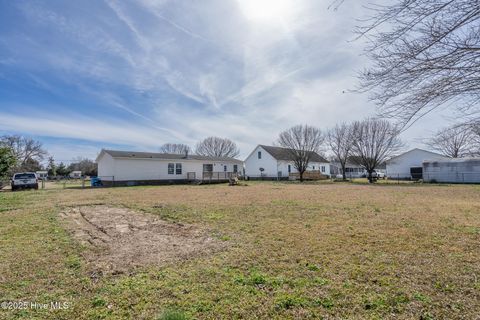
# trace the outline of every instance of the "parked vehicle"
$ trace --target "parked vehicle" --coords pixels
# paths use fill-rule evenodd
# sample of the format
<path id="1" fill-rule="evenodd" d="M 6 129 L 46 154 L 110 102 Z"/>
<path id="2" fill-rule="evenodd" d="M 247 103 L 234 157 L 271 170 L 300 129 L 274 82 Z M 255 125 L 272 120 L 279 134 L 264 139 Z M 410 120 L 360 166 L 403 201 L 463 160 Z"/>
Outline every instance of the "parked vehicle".
<path id="1" fill-rule="evenodd" d="M 378 179 L 385 179 L 385 173 L 380 171 L 373 171 L 372 175 L 374 175 L 372 176 Z"/>
<path id="2" fill-rule="evenodd" d="M 12 191 L 14 191 L 18 189 L 30 189 L 32 188 L 38 190 L 38 180 L 36 174 L 32 172 L 26 172 L 22 173 L 15 173 L 11 181 L 11 187 Z"/>

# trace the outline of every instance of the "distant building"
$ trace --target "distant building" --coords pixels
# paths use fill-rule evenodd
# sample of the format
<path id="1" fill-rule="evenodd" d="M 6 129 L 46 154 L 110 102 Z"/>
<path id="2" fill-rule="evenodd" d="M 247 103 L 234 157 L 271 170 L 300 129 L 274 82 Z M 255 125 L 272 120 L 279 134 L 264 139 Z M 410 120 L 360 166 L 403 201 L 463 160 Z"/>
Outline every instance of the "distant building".
<path id="1" fill-rule="evenodd" d="M 73 171 L 69 173 L 69 177 L 73 179 L 80 179 L 82 176 L 82 171 Z"/>
<path id="2" fill-rule="evenodd" d="M 360 164 L 360 161 L 357 156 L 350 156 L 347 161 L 345 169 L 345 174 L 348 179 L 365 177 L 367 176 L 367 172 L 364 167 L 364 166 Z M 330 163 L 331 175 L 338 176 L 342 175 L 342 168 L 340 163 L 335 161 Z M 386 169 L 386 164 L 382 163 L 375 168 L 375 171 L 385 173 Z"/>
<path id="3" fill-rule="evenodd" d="M 251 179 L 288 179 L 290 174 L 298 173 L 294 165 L 291 154 L 287 148 L 262 145 L 258 145 L 244 161 L 245 171 L 245 176 Z M 323 175 L 330 176 L 330 162 L 315 152 L 312 152 L 309 165 L 306 171 L 316 171 Z"/>
<path id="4" fill-rule="evenodd" d="M 47 180 L 48 176 L 48 171 L 36 171 L 37 178 L 41 180 Z"/>
<path id="5" fill-rule="evenodd" d="M 456 159 L 433 160 L 423 161 L 423 177 L 424 181 L 431 182 L 461 183 L 480 183 L 480 158 L 454 158 Z"/>
<path id="6" fill-rule="evenodd" d="M 415 148 L 390 159 L 386 163 L 386 173 L 387 177 L 394 179 L 422 179 L 423 166 L 423 162 L 429 160 L 444 160 L 449 158 L 444 156 L 440 154 L 417 148 Z"/>

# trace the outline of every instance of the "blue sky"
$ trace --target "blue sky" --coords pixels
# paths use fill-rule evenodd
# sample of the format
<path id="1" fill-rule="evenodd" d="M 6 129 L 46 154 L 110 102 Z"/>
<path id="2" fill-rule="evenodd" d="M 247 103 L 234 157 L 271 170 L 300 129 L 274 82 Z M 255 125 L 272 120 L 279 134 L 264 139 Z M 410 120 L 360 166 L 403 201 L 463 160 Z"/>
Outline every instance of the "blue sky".
<path id="1" fill-rule="evenodd" d="M 356 74 L 370 62 L 362 55 L 363 41 L 353 41 L 355 21 L 366 14 L 359 1 L 346 2 L 337 10 L 327 9 L 332 0 L 215 0 L 189 1 L 147 0 L 133 1 L 93 0 L 71 1 L 18 1 L 0 0 L 0 134 L 20 133 L 41 140 L 48 151 L 58 160 L 67 160 L 80 156 L 94 158 L 102 147 L 129 150 L 155 151 L 165 142 L 176 142 L 194 145 L 198 140 L 211 135 L 227 137 L 238 143 L 243 158 L 256 144 L 271 144 L 281 131 L 295 124 L 306 123 L 326 129 L 341 121 L 358 120 L 376 113 L 366 94 L 349 93 L 357 84 Z M 418 139 L 431 134 L 447 121 L 440 115 L 429 115 L 402 135 L 410 146 L 419 145 Z"/>

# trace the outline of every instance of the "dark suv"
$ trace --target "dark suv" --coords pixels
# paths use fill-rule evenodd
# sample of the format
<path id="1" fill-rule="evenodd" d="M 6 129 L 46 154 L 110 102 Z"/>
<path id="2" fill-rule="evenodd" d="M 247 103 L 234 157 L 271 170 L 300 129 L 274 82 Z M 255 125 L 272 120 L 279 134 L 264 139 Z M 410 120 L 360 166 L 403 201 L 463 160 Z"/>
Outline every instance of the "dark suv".
<path id="1" fill-rule="evenodd" d="M 11 187 L 12 191 L 14 191 L 18 189 L 23 189 L 32 188 L 38 190 L 38 182 L 36 174 L 32 172 L 26 172 L 24 173 L 18 173 L 14 174 L 14 175 L 11 182 Z"/>

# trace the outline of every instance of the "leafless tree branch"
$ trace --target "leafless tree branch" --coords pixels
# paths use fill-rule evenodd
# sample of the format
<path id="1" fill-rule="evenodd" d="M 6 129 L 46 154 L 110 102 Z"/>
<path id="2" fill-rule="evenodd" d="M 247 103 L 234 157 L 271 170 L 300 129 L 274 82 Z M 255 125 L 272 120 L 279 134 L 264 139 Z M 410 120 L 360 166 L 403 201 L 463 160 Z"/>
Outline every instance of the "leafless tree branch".
<path id="1" fill-rule="evenodd" d="M 226 138 L 214 137 L 209 137 L 199 142 L 196 146 L 195 153 L 200 155 L 216 157 L 231 157 L 233 158 L 238 156 L 240 152 L 235 142 L 232 141 Z"/>
<path id="2" fill-rule="evenodd" d="M 191 152 L 191 148 L 187 145 L 183 144 L 171 143 L 166 143 L 160 147 L 160 152 L 164 153 L 175 154 L 187 154 Z"/>
<path id="3" fill-rule="evenodd" d="M 295 167 L 299 173 L 300 181 L 303 182 L 303 175 L 307 168 L 313 153 L 319 153 L 324 140 L 324 136 L 320 129 L 306 125 L 297 125 L 279 134 L 278 143 L 281 147 L 287 148 Z"/>
<path id="4" fill-rule="evenodd" d="M 426 144 L 432 149 L 439 152 L 448 157 L 459 158 L 473 155 L 474 151 L 474 131 L 472 131 L 470 127 L 457 125 L 439 130 Z"/>
<path id="5" fill-rule="evenodd" d="M 343 124 L 338 124 L 333 128 L 328 131 L 327 136 L 327 142 L 334 156 L 335 160 L 339 162 L 341 167 L 342 171 L 343 180 L 346 180 L 346 164 L 350 155 L 351 155 L 353 146 L 353 140 L 352 131 L 353 127 L 345 123 L 341 123 Z"/>
<path id="6" fill-rule="evenodd" d="M 372 175 L 374 169 L 384 162 L 400 149 L 404 146 L 398 136 L 400 131 L 398 127 L 383 119 L 375 119 L 371 118 L 361 121 L 357 121 L 352 124 L 352 138 L 353 143 L 352 152 L 367 172 L 369 181 L 373 182 Z"/>
<path id="7" fill-rule="evenodd" d="M 397 0 L 394 4 L 385 6 L 369 6 L 372 16 L 361 26 L 357 30 L 359 37 L 365 37 L 368 41 L 367 54 L 373 62 L 373 66 L 363 71 L 360 75 L 362 81 L 361 90 L 369 91 L 373 100 L 377 103 L 381 115 L 400 120 L 403 125 L 410 124 L 427 113 L 450 102 L 463 112 L 475 113 L 479 119 L 480 83 L 480 2 L 476 0 Z"/>

